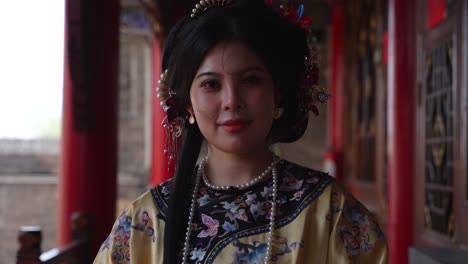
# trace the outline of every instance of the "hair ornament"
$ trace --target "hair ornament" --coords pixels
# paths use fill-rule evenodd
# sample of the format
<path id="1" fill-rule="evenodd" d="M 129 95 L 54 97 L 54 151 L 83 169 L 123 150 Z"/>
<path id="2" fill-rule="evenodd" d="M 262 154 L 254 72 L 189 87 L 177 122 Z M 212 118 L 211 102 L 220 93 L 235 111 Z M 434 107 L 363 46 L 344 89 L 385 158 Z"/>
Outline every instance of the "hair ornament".
<path id="1" fill-rule="evenodd" d="M 179 113 L 176 103 L 176 93 L 169 87 L 168 80 L 168 70 L 166 69 L 161 75 L 158 82 L 157 93 L 157 97 L 161 100 L 160 104 L 163 110 L 166 114 L 163 120 L 161 126 L 165 129 L 166 133 L 166 140 L 164 148 L 164 152 L 168 157 L 168 164 L 167 168 L 169 171 L 171 164 L 177 160 L 176 154 L 178 153 L 178 139 L 181 137 L 183 128 L 185 124 L 185 117 Z"/>
<path id="2" fill-rule="evenodd" d="M 304 12 L 305 8 L 302 4 L 297 8 L 299 9 L 295 10 L 293 5 L 291 5 L 287 8 L 284 7 L 284 5 L 280 5 L 277 10 L 277 13 L 281 16 L 285 18 L 291 23 L 298 26 L 302 27 L 305 30 L 309 31 L 309 27 L 311 22 L 311 17 L 309 16 L 304 16 Z M 265 4 L 270 7 L 274 6 L 273 0 L 264 0 Z"/>
<path id="3" fill-rule="evenodd" d="M 176 93 L 169 87 L 167 77 L 168 79 L 168 69 L 167 69 L 161 74 L 160 79 L 158 82 L 157 93 L 157 97 L 161 100 L 160 104 L 164 112 L 166 112 L 169 123 L 172 123 L 175 118 L 179 116 L 183 116 L 178 112 L 178 110 L 175 99 L 176 97 Z"/>
<path id="4" fill-rule="evenodd" d="M 201 13 L 202 13 L 211 7 L 223 7 L 228 5 L 233 1 L 231 0 L 202 0 L 197 4 L 196 4 L 194 8 L 193 7 L 192 12 L 190 16 L 192 18 L 194 18 Z"/>
<path id="5" fill-rule="evenodd" d="M 282 5 L 280 5 L 277 10 L 278 14 L 288 20 L 292 24 L 300 27 L 307 32 L 307 42 L 310 55 L 304 58 L 305 73 L 301 98 L 303 98 L 302 105 L 303 108 L 312 112 L 317 115 L 319 115 L 319 111 L 317 105 L 319 103 L 325 103 L 330 97 L 323 88 L 319 87 L 319 67 L 320 55 L 319 53 L 320 49 L 317 42 L 317 39 L 310 28 L 311 22 L 311 17 L 303 15 L 305 10 L 303 5 L 301 5 L 295 10 L 293 4 L 286 8 Z M 264 0 L 265 4 L 268 6 L 273 7 L 273 0 Z"/>

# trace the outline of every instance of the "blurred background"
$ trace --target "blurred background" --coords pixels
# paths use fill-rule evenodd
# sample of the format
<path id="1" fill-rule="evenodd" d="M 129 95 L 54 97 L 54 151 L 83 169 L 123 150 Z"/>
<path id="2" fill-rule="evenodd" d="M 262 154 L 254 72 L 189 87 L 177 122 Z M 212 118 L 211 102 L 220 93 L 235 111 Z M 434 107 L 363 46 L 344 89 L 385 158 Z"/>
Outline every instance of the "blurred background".
<path id="1" fill-rule="evenodd" d="M 0 10 L 0 172 L 0 263 L 14 263 L 19 248 L 18 231 L 21 226 L 41 226 L 43 250 L 66 245 L 72 240 L 70 218 L 75 211 L 92 215 L 94 228 L 90 251 L 92 256 L 109 232 L 116 215 L 147 189 L 172 176 L 163 148 L 166 139 L 160 125 L 163 117 L 154 89 L 160 74 L 161 49 L 168 31 L 178 18 L 189 13 L 196 1 L 138 0 L 107 1 L 63 0 L 35 1 L 6 1 Z M 305 136 L 293 144 L 278 144 L 272 147 L 282 157 L 300 164 L 328 172 L 343 184 L 377 216 L 389 242 L 391 263 L 427 263 L 421 260 L 465 256 L 468 240 L 468 194 L 468 0 L 305 0 L 276 2 L 297 7 L 303 3 L 307 14 L 312 17 L 312 29 L 320 47 L 320 84 L 331 96 L 329 102 L 319 106 L 320 115 L 311 115 Z"/>

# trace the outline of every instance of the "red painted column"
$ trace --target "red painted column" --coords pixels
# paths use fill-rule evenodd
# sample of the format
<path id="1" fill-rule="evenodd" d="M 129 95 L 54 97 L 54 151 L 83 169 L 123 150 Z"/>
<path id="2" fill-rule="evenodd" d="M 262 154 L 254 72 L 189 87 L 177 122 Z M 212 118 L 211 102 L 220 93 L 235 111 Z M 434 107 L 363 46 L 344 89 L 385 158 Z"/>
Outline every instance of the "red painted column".
<path id="1" fill-rule="evenodd" d="M 117 109 L 118 87 L 119 6 L 118 1 L 102 1 L 66 0 L 66 18 L 63 113 L 61 162 L 61 169 L 58 188 L 59 197 L 58 220 L 58 244 L 63 245 L 69 242 L 71 238 L 70 216 L 74 212 L 83 212 L 91 214 L 94 221 L 94 233 L 92 251 L 96 252 L 110 230 L 115 217 L 116 196 L 117 154 Z"/>
<path id="2" fill-rule="evenodd" d="M 332 162 L 335 171 L 334 176 L 341 181 L 343 178 L 343 154 L 344 126 L 343 122 L 344 104 L 343 95 L 344 97 L 344 84 L 343 80 L 344 74 L 343 72 L 344 68 L 344 16 L 343 7 L 341 1 L 335 0 L 332 6 L 332 24 L 331 35 L 332 41 L 330 83 L 330 92 L 331 96 L 329 106 L 329 113 L 330 117 L 329 126 L 329 144 L 330 148 L 325 155 L 325 162 Z"/>
<path id="3" fill-rule="evenodd" d="M 158 85 L 158 81 L 162 72 L 161 68 L 162 54 L 160 39 L 154 39 L 153 44 L 153 84 L 154 90 L 152 98 L 153 105 L 152 107 L 153 111 L 152 120 L 152 156 L 151 179 L 151 186 L 154 186 L 171 177 L 172 177 L 174 171 L 172 166 L 168 169 L 168 156 L 164 153 L 164 149 L 166 138 L 165 130 L 161 126 L 165 114 L 160 105 L 160 101 L 156 95 L 156 88 Z"/>
<path id="4" fill-rule="evenodd" d="M 388 195 L 389 199 L 388 214 L 388 233 L 390 256 L 390 263 L 404 264 L 408 262 L 408 248 L 413 244 L 413 179 L 415 175 L 415 125 L 416 121 L 415 114 L 415 73 L 415 53 L 415 9 L 413 1 L 401 0 L 389 0 L 388 17 L 389 33 L 388 53 L 388 111 Z"/>

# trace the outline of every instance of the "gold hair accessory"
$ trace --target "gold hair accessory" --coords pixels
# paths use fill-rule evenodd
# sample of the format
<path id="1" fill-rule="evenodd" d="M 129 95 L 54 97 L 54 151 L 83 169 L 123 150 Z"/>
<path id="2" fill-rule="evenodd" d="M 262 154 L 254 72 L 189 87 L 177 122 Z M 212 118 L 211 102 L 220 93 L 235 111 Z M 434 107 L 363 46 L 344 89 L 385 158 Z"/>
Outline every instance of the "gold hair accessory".
<path id="1" fill-rule="evenodd" d="M 211 7 L 223 7 L 228 5 L 233 1 L 231 0 L 202 0 L 197 4 L 196 4 L 194 8 L 193 7 L 192 12 L 190 16 L 191 18 L 195 18 L 198 14 L 202 13 Z"/>

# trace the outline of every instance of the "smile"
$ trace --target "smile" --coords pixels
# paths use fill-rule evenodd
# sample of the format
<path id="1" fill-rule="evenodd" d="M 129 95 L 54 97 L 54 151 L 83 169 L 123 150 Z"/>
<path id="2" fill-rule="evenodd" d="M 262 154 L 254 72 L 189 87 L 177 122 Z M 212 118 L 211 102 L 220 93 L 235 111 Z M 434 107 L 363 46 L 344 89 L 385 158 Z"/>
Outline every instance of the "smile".
<path id="1" fill-rule="evenodd" d="M 250 125 L 250 121 L 244 120 L 228 120 L 224 122 L 219 125 L 226 131 L 230 133 L 235 133 L 240 132 L 244 130 Z"/>

